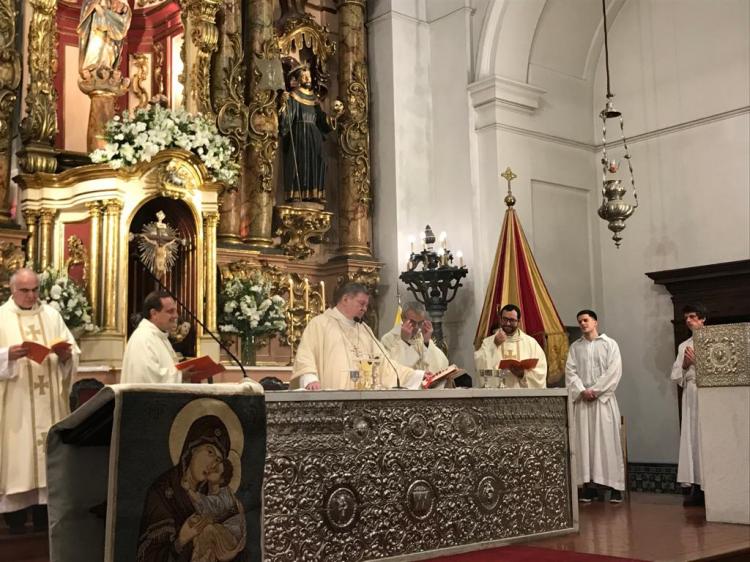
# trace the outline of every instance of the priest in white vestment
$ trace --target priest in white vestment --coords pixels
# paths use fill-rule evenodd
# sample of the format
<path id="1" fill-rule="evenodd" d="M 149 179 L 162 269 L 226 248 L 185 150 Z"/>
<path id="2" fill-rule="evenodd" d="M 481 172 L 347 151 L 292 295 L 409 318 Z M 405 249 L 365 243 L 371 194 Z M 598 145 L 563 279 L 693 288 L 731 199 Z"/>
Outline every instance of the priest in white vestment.
<path id="1" fill-rule="evenodd" d="M 506 359 L 514 359 L 520 361 L 526 359 L 537 359 L 537 365 L 531 369 L 510 369 L 505 371 L 502 376 L 501 385 L 507 388 L 546 388 L 547 366 L 546 357 L 543 350 L 536 340 L 522 331 L 518 326 L 521 318 L 521 311 L 516 305 L 508 304 L 501 308 L 499 315 L 500 329 L 494 334 L 483 339 L 481 347 L 474 353 L 476 370 L 495 370 L 499 368 L 500 361 Z"/>
<path id="2" fill-rule="evenodd" d="M 76 371 L 80 352 L 74 338 L 66 326 L 60 313 L 52 307 L 39 301 L 39 280 L 36 273 L 28 269 L 20 269 L 10 278 L 11 298 L 0 307 L 0 512 L 4 513 L 12 532 L 25 532 L 26 507 L 47 504 L 47 488 L 45 450 L 46 436 L 49 428 L 69 414 L 69 396 L 72 378 Z M 60 340 L 68 342 L 71 346 L 51 351 L 40 364 L 27 357 L 28 351 L 20 345 L 24 342 L 36 342 L 48 348 Z M 46 527 L 46 511 L 34 508 L 34 524 L 37 529 Z"/>
<path id="3" fill-rule="evenodd" d="M 401 365 L 391 358 L 362 319 L 369 305 L 369 295 L 366 286 L 356 283 L 347 283 L 336 291 L 334 298 L 336 305 L 312 319 L 306 327 L 296 354 L 290 387 L 311 390 L 356 390 L 367 378 L 365 374 L 371 365 L 377 365 L 381 388 L 389 389 L 399 385 L 404 388 L 419 388 L 426 373 L 422 370 L 417 370 Z"/>
<path id="4" fill-rule="evenodd" d="M 441 349 L 432 341 L 433 328 L 424 306 L 420 303 L 413 301 L 404 304 L 402 311 L 402 324 L 395 327 L 381 338 L 383 345 L 393 360 L 403 365 L 416 369 L 434 372 L 441 371 L 449 366 L 448 359 Z"/>
<path id="5" fill-rule="evenodd" d="M 153 291 L 144 300 L 142 311 L 142 319 L 128 341 L 124 354 L 120 379 L 120 383 L 160 383 L 177 384 L 182 382 L 182 373 L 176 368 L 177 356 L 168 338 L 168 333 L 177 326 L 178 314 L 176 302 L 167 292 Z"/>
<path id="6" fill-rule="evenodd" d="M 575 440 L 577 444 L 577 484 L 584 487 L 578 499 L 583 502 L 591 501 L 596 492 L 594 484 L 612 489 L 610 500 L 614 504 L 622 502 L 622 492 L 625 488 L 623 454 L 620 435 L 621 418 L 615 392 L 622 374 L 622 362 L 618 344 L 606 335 L 598 333 L 598 321 L 596 313 L 590 310 L 583 310 L 576 316 L 583 335 L 570 346 L 566 363 L 566 385 L 573 403 Z"/>
<path id="7" fill-rule="evenodd" d="M 692 336 L 678 346 L 678 353 L 671 372 L 671 380 L 682 387 L 682 413 L 677 481 L 685 487 L 692 487 L 691 492 L 684 500 L 685 506 L 704 505 L 703 493 L 700 489 L 702 482 L 699 433 L 698 402 L 698 394 L 695 379 L 695 355 Z M 683 308 L 683 317 L 686 325 L 692 333 L 703 327 L 707 317 L 705 309 L 700 305 L 688 305 Z"/>

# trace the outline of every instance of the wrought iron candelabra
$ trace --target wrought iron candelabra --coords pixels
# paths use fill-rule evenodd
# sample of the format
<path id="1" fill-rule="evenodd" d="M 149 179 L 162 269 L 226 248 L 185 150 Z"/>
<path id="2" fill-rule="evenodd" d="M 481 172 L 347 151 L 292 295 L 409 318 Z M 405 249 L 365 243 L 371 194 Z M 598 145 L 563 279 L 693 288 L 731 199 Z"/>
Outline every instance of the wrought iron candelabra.
<path id="1" fill-rule="evenodd" d="M 445 232 L 441 232 L 437 250 L 435 247 L 436 237 L 428 224 L 421 236 L 422 247 L 420 252 L 414 252 L 414 238 L 411 239 L 411 251 L 406 271 L 402 272 L 399 277 L 418 301 L 424 305 L 430 316 L 433 327 L 432 340 L 447 354 L 447 347 L 443 336 L 442 321 L 448 305 L 455 297 L 458 289 L 461 285 L 461 279 L 467 275 L 468 269 L 464 266 L 462 252 L 455 252 L 459 264 L 454 266 L 454 256 L 447 246 L 447 236 Z"/>

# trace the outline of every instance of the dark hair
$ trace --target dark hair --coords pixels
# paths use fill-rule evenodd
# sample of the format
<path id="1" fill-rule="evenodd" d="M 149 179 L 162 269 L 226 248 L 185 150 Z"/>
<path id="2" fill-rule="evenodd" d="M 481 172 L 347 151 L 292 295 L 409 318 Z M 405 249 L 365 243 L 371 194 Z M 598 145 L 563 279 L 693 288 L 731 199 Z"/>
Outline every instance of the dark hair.
<path id="1" fill-rule="evenodd" d="M 520 320 L 521 318 L 521 311 L 519 307 L 513 304 L 505 304 L 499 311 L 497 316 L 501 316 L 504 311 L 510 312 L 511 311 L 515 311 L 517 315 L 517 319 Z"/>
<path id="2" fill-rule="evenodd" d="M 214 415 L 206 415 L 195 420 L 191 425 L 184 440 L 180 460 L 182 472 L 184 473 L 191 461 L 194 450 L 201 445 L 208 444 L 212 445 L 218 449 L 225 459 L 230 451 L 230 438 L 226 427 L 221 419 Z"/>
<path id="3" fill-rule="evenodd" d="M 369 289 L 363 284 L 355 282 L 346 282 L 346 283 L 336 288 L 334 292 L 334 304 L 338 304 L 346 295 L 354 295 L 363 293 L 369 296 Z"/>
<path id="4" fill-rule="evenodd" d="M 708 319 L 708 315 L 707 310 L 705 306 L 699 303 L 693 303 L 685 305 L 682 309 L 682 314 L 685 315 L 689 313 L 695 313 L 699 319 L 704 320 L 704 321 Z"/>
<path id="5" fill-rule="evenodd" d="M 161 311 L 163 307 L 162 299 L 167 298 L 173 298 L 168 292 L 160 290 L 155 290 L 148 294 L 145 298 L 143 302 L 141 314 L 143 319 L 150 319 L 151 317 L 150 311 L 152 310 Z"/>
<path id="6" fill-rule="evenodd" d="M 598 319 L 597 315 L 593 310 L 587 309 L 583 309 L 576 314 L 576 319 L 577 319 L 582 315 L 587 315 L 594 319 L 598 321 Z"/>

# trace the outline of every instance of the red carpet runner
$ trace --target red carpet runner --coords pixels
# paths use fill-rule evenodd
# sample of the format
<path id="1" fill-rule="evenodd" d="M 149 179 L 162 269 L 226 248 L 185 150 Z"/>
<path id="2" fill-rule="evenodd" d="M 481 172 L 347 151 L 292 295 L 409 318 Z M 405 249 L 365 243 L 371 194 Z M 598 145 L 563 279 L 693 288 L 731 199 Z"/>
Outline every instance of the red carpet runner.
<path id="1" fill-rule="evenodd" d="M 467 553 L 430 559 L 428 562 L 643 562 L 636 559 L 598 555 L 534 547 L 516 546 L 510 546 L 477 551 Z"/>

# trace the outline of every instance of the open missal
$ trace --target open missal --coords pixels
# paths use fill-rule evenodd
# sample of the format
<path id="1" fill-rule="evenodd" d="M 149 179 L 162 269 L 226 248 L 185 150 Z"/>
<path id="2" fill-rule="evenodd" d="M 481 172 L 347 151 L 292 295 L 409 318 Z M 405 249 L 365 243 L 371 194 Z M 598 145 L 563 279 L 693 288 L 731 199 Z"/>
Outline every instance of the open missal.
<path id="1" fill-rule="evenodd" d="M 70 343 L 64 340 L 56 340 L 48 347 L 33 341 L 24 341 L 20 346 L 28 351 L 26 357 L 27 357 L 40 365 L 49 354 L 49 353 L 54 351 L 56 354 L 60 351 L 71 347 Z"/>
<path id="2" fill-rule="evenodd" d="M 422 383 L 422 387 L 425 389 L 432 388 L 439 382 L 443 380 L 449 381 L 465 373 L 466 371 L 457 367 L 454 363 L 446 368 L 436 373 L 430 375 L 426 375 Z"/>
<path id="3" fill-rule="evenodd" d="M 194 368 L 195 374 L 194 376 L 189 375 L 192 382 L 195 382 L 225 371 L 225 366 L 215 362 L 211 357 L 205 355 L 203 356 L 183 361 L 174 365 L 178 370 L 182 371 L 189 368 Z"/>
<path id="4" fill-rule="evenodd" d="M 533 369 L 538 363 L 538 358 L 531 358 L 519 361 L 514 359 L 504 359 L 500 361 L 499 365 L 499 369 L 510 369 L 519 368 L 525 370 Z"/>

